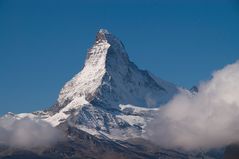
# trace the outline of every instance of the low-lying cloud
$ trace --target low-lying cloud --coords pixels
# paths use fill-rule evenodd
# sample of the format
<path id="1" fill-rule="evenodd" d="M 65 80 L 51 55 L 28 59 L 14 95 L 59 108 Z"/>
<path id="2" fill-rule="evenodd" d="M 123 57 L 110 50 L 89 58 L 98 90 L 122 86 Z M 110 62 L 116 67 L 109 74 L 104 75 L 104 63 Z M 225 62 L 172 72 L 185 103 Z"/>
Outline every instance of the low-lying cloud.
<path id="1" fill-rule="evenodd" d="M 49 124 L 45 122 L 40 120 L 36 121 L 28 118 L 18 120 L 14 119 L 6 119 L 2 118 L 4 119 L 0 119 L 0 144 L 5 145 L 12 147 L 16 147 L 29 149 L 39 147 L 46 147 L 50 146 L 63 139 L 63 135 L 62 134 L 58 129 L 54 128 Z"/>
<path id="2" fill-rule="evenodd" d="M 193 95 L 187 91 L 183 91 L 168 103 L 164 106 L 162 106 L 156 118 L 147 125 L 147 136 L 150 140 L 159 145 L 166 148 L 178 148 L 188 150 L 208 149 L 213 148 L 219 148 L 239 141 L 239 62 L 235 63 L 227 66 L 221 70 L 214 72 L 211 80 L 201 83 L 199 87 L 199 91 L 197 94 Z"/>

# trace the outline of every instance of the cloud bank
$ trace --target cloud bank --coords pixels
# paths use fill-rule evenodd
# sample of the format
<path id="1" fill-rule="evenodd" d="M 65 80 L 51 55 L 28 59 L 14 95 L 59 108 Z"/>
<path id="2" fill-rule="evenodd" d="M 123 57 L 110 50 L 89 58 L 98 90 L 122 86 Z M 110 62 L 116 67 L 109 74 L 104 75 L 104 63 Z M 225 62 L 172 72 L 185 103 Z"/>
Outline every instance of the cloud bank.
<path id="1" fill-rule="evenodd" d="M 198 93 L 194 95 L 186 91 L 183 91 L 167 104 L 161 108 L 155 119 L 149 123 L 146 129 L 147 130 L 147 137 L 153 142 L 165 148 L 176 148 L 188 150 L 219 148 L 239 141 L 239 62 L 227 66 L 221 70 L 214 72 L 211 80 L 200 84 Z"/>
<path id="2" fill-rule="evenodd" d="M 12 147 L 16 147 L 29 149 L 39 147 L 46 147 L 50 146 L 63 139 L 63 136 L 61 132 L 57 129 L 52 127 L 52 126 L 45 122 L 40 120 L 37 121 L 33 120 L 27 118 L 19 120 L 13 119 L 4 119 L 4 118 L 0 120 L 0 144 L 6 145 Z"/>

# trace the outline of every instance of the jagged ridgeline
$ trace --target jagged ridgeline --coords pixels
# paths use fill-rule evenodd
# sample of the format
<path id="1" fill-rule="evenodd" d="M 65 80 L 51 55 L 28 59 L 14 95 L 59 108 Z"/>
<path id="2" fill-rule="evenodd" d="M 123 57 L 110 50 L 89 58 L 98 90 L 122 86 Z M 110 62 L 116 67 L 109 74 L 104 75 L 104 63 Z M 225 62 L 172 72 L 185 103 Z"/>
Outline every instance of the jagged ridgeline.
<path id="1" fill-rule="evenodd" d="M 110 138 L 116 133 L 119 139 L 126 136 L 132 136 L 132 133 L 128 133 L 129 130 L 135 132 L 134 134 L 137 136 L 141 135 L 146 122 L 152 115 L 154 111 L 161 105 L 165 103 L 173 97 L 177 93 L 178 89 L 175 85 L 157 78 L 147 71 L 141 70 L 132 62 L 130 61 L 123 43 L 115 36 L 104 29 L 100 29 L 96 36 L 96 39 L 93 45 L 88 51 L 83 69 L 68 82 L 64 86 L 61 91 L 56 104 L 50 109 L 47 111 L 52 115 L 47 120 L 55 126 L 63 122 L 67 119 L 67 122 L 80 127 L 84 127 L 84 130 L 88 129 L 92 130 L 96 133 L 103 132 Z M 62 118 L 62 114 L 66 114 L 66 112 L 69 113 Z"/>
<path id="2" fill-rule="evenodd" d="M 87 56 L 83 70 L 67 83 L 61 91 L 58 100 L 58 104 L 57 106 L 61 108 L 67 105 L 67 103 L 71 102 L 80 97 L 84 97 L 87 101 L 95 106 L 108 109 L 119 109 L 119 104 L 129 104 L 141 107 L 145 107 L 149 108 L 153 107 L 157 107 L 166 102 L 177 92 L 176 86 L 167 82 L 161 80 L 157 80 L 152 77 L 149 72 L 141 70 L 132 62 L 130 61 L 123 44 L 119 39 L 105 29 L 101 29 L 96 36 L 96 40 L 94 44 L 87 54 Z"/>
<path id="3" fill-rule="evenodd" d="M 92 47 L 88 51 L 83 69 L 69 81 L 65 85 L 61 90 L 55 105 L 44 111 L 39 111 L 31 113 L 26 113 L 18 114 L 8 113 L 0 119 L 19 120 L 25 118 L 38 121 L 39 119 L 64 132 L 66 139 L 50 148 L 44 149 L 40 148 L 40 155 L 37 149 L 37 153 L 20 149 L 14 149 L 4 146 L 0 150 L 0 157 L 8 155 L 15 156 L 21 154 L 26 158 L 28 157 L 39 158 L 160 158 L 173 158 L 182 159 L 192 157 L 192 155 L 175 151 L 160 149 L 144 139 L 144 135 L 146 123 L 153 119 L 154 114 L 158 112 L 161 106 L 170 100 L 179 91 L 178 87 L 171 83 L 163 80 L 144 70 L 140 70 L 134 63 L 130 61 L 126 50 L 122 42 L 115 36 L 105 29 L 100 29 L 96 36 L 96 39 Z M 194 155 L 194 157 L 203 157 Z"/>

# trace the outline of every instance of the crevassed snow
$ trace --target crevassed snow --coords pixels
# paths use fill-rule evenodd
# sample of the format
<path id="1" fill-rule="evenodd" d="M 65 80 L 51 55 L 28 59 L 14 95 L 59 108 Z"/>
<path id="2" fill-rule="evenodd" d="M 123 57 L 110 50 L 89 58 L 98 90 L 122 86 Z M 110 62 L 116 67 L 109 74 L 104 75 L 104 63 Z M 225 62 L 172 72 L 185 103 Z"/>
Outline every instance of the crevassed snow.
<path id="1" fill-rule="evenodd" d="M 132 126 L 135 125 L 144 126 L 146 123 L 145 119 L 143 117 L 132 115 L 118 115 L 116 116 L 124 120 Z"/>
<path id="2" fill-rule="evenodd" d="M 156 113 L 156 112 L 160 110 L 160 108 L 147 108 L 139 107 L 131 105 L 120 105 L 120 110 L 123 112 L 125 112 L 125 110 L 128 110 L 127 114 L 123 114 L 119 115 L 116 116 L 126 121 L 131 125 L 133 126 L 134 125 L 141 126 L 143 128 L 145 127 L 148 120 L 151 120 L 153 115 L 152 112 Z"/>

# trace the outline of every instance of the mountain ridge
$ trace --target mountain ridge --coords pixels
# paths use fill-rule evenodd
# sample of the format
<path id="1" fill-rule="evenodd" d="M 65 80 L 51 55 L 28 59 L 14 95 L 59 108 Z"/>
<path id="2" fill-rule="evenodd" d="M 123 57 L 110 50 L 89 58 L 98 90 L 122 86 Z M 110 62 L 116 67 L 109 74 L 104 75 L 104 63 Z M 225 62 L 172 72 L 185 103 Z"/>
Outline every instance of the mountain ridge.
<path id="1" fill-rule="evenodd" d="M 153 146 L 145 140 L 145 127 L 154 117 L 160 110 L 160 106 L 166 103 L 180 91 L 188 91 L 178 87 L 171 83 L 163 80 L 144 70 L 140 70 L 130 59 L 122 42 L 115 36 L 105 29 L 100 29 L 96 36 L 96 39 L 92 47 L 88 51 L 83 69 L 64 85 L 59 94 L 56 104 L 48 109 L 31 113 L 25 113 L 17 114 L 9 113 L 0 118 L 0 120 L 8 119 L 15 120 L 20 120 L 26 118 L 37 121 L 42 120 L 48 123 L 52 126 L 63 131 L 67 139 L 62 145 L 56 145 L 44 152 L 47 156 L 61 152 L 61 157 L 68 156 L 65 158 L 74 158 L 74 154 L 78 158 L 97 158 L 95 155 L 103 156 L 101 154 L 110 151 L 120 158 L 156 158 L 163 157 L 175 159 L 185 159 L 193 155 L 171 150 L 166 150 Z M 86 146 L 96 150 L 88 150 Z M 79 150 L 83 154 L 78 154 Z M 143 144 L 151 145 L 148 147 Z M 152 151 L 150 147 L 154 147 Z M 1 147 L 0 149 L 0 157 L 1 155 Z M 134 142 L 129 141 L 134 139 Z"/>
<path id="2" fill-rule="evenodd" d="M 39 119 L 43 120 L 55 127 L 63 123 L 65 123 L 78 128 L 91 134 L 109 138 L 122 140 L 134 137 L 142 137 L 145 131 L 144 128 L 149 121 L 153 119 L 154 114 L 160 109 L 160 105 L 164 104 L 170 100 L 180 89 L 180 88 L 171 83 L 158 78 L 148 71 L 141 70 L 130 60 L 122 42 L 115 36 L 105 29 L 100 29 L 92 46 L 88 51 L 84 66 L 81 71 L 65 84 L 59 94 L 56 104 L 44 111 L 40 111 L 32 113 L 12 114 L 4 115 L 8 118 L 10 117 L 18 119 L 24 118 Z"/>
<path id="3" fill-rule="evenodd" d="M 81 72 L 76 75 L 73 79 L 66 83 L 66 84 L 61 91 L 59 97 L 57 101 L 60 105 L 64 105 L 63 103 L 75 97 L 73 96 L 83 96 L 94 105 L 100 105 L 107 108 L 112 108 L 117 109 L 119 104 L 130 104 L 140 106 L 155 107 L 167 102 L 167 98 L 165 101 L 157 101 L 157 98 L 150 94 L 159 94 L 160 97 L 167 93 L 173 95 L 177 92 L 177 88 L 172 83 L 170 87 L 175 87 L 175 90 L 169 92 L 164 88 L 157 83 L 150 75 L 147 71 L 139 70 L 137 66 L 132 62 L 130 61 L 127 53 L 122 42 L 115 36 L 104 29 L 100 29 L 96 36 L 96 40 L 92 48 L 88 51 L 84 66 Z M 152 98 L 156 103 L 151 103 L 147 102 L 145 98 Z M 98 97 L 105 100 L 103 101 L 93 97 Z M 140 92 L 139 92 L 142 87 L 146 88 Z M 138 98 L 136 99 L 128 99 L 131 97 Z M 110 93 L 107 98 L 105 94 Z M 129 89 L 126 89 L 128 85 Z M 121 89 L 120 92 L 117 90 Z M 137 88 L 139 90 L 134 90 Z"/>

